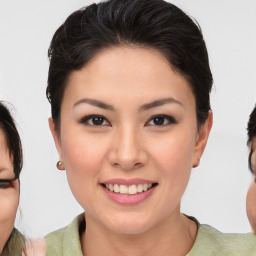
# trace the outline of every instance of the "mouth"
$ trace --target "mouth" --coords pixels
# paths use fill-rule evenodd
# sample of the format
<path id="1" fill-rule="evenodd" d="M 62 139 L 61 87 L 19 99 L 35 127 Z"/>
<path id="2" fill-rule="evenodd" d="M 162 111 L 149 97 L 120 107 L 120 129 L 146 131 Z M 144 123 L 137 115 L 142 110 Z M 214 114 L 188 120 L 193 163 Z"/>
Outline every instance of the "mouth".
<path id="1" fill-rule="evenodd" d="M 146 183 L 140 184 L 134 184 L 127 186 L 129 185 L 119 184 L 107 184 L 101 183 L 100 185 L 104 187 L 106 189 L 116 194 L 123 195 L 134 195 L 142 193 L 147 191 L 150 190 L 158 185 L 158 183 L 154 183 L 144 184 Z"/>

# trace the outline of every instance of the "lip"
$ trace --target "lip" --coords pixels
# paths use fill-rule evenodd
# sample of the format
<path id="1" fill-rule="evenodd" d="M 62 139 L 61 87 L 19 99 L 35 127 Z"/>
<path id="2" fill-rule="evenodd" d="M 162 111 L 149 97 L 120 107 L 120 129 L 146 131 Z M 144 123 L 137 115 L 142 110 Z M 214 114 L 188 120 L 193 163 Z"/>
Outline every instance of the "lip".
<path id="1" fill-rule="evenodd" d="M 123 194 L 116 193 L 109 190 L 100 184 L 113 184 L 124 185 L 131 186 L 129 185 L 148 184 L 152 184 L 154 183 L 159 184 L 156 182 L 151 180 L 147 180 L 138 178 L 134 179 L 128 179 L 130 180 L 122 179 L 112 179 L 106 180 L 102 182 L 99 184 L 104 192 L 105 192 L 109 199 L 120 205 L 127 206 L 137 205 L 141 203 L 151 196 L 157 186 L 154 186 L 146 191 L 139 193 L 131 195 Z"/>

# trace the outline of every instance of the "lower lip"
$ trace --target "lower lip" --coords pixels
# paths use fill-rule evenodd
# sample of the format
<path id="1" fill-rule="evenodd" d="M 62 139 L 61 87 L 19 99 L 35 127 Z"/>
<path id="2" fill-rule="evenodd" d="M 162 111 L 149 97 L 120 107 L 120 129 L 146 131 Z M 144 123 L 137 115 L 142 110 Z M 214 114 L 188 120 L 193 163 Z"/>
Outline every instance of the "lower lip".
<path id="1" fill-rule="evenodd" d="M 155 190 L 156 186 L 155 186 L 144 192 L 139 193 L 132 195 L 121 194 L 115 193 L 109 190 L 102 186 L 103 189 L 109 198 L 115 202 L 122 205 L 135 205 L 140 203 L 147 199 L 152 193 Z"/>

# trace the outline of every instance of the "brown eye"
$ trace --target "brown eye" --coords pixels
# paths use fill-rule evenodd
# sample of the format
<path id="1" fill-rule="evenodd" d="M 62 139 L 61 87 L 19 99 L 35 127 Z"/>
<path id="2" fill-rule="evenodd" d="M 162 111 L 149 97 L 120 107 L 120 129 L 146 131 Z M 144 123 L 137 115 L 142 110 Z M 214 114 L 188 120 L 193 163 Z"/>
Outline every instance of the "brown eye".
<path id="1" fill-rule="evenodd" d="M 89 126 L 110 126 L 110 124 L 104 116 L 98 115 L 89 115 L 91 116 L 87 116 L 83 118 L 83 119 L 79 122 L 82 123 Z"/>
<path id="2" fill-rule="evenodd" d="M 96 117 L 98 116 L 94 117 L 93 116 L 92 121 L 93 125 L 102 125 L 104 122 L 104 118 L 102 117 Z"/>
<path id="3" fill-rule="evenodd" d="M 155 115 L 157 116 L 153 116 L 147 123 L 146 126 L 163 126 L 177 123 L 177 122 L 173 117 L 165 115 Z"/>
<path id="4" fill-rule="evenodd" d="M 157 117 L 153 119 L 153 123 L 156 125 L 163 125 L 165 122 L 165 118 L 163 117 Z"/>

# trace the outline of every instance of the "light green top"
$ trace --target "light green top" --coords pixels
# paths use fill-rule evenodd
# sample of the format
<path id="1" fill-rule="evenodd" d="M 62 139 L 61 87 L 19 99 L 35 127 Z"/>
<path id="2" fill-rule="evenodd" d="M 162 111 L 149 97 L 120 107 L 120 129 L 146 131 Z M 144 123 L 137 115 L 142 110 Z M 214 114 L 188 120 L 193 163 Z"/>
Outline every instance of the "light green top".
<path id="1" fill-rule="evenodd" d="M 196 240 L 191 250 L 186 256 L 256 256 L 256 235 L 251 233 L 245 234 L 224 234 L 213 228 L 207 225 L 199 224 Z M 59 256 L 57 255 L 70 256 L 74 255 L 77 256 L 82 256 L 81 246 L 79 236 L 79 226 L 83 219 L 85 214 L 80 214 L 82 215 L 77 216 L 70 225 L 47 235 L 45 239 L 47 246 L 47 256 Z"/>

